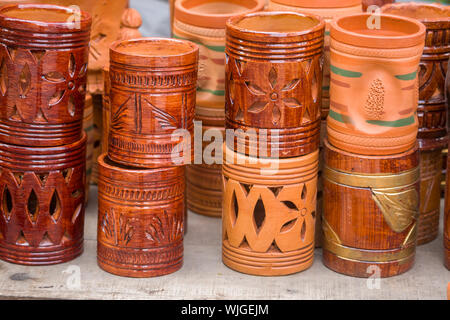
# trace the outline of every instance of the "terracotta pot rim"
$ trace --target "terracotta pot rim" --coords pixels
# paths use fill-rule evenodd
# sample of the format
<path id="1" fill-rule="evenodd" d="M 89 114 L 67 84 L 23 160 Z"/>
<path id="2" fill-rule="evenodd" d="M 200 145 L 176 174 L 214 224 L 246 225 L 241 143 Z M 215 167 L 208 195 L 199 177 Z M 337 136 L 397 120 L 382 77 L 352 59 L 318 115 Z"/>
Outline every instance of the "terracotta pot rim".
<path id="1" fill-rule="evenodd" d="M 445 6 L 441 4 L 437 3 L 426 3 L 408 2 L 406 3 L 397 3 L 387 4 L 382 7 L 382 12 L 390 11 L 388 10 L 393 9 L 401 9 L 414 8 L 418 9 L 423 8 L 436 9 L 442 12 L 442 17 L 430 18 L 413 18 L 422 22 L 433 22 L 450 21 L 450 6 Z M 405 17 L 411 17 L 407 15 L 400 15 L 398 16 Z M 396 15 L 398 14 L 386 12 L 389 14 Z M 447 14 L 447 16 L 444 15 Z"/>
<path id="2" fill-rule="evenodd" d="M 333 8 L 341 8 L 357 6 L 362 4 L 362 0 L 270 0 L 273 2 L 284 5 L 289 6 L 295 7 L 310 8 L 324 9 Z"/>
<path id="3" fill-rule="evenodd" d="M 76 32 L 89 30 L 92 22 L 91 15 L 87 12 L 81 10 L 80 25 L 80 29 L 73 28 L 73 22 L 49 22 L 37 20 L 11 17 L 5 15 L 5 12 L 15 9 L 43 9 L 51 11 L 56 11 L 68 13 L 73 13 L 74 11 L 67 7 L 58 5 L 46 4 L 13 4 L 9 5 L 6 5 L 0 8 L 0 25 L 7 25 L 20 30 L 29 31 L 34 31 L 46 33 L 67 32 L 76 33 Z"/>
<path id="4" fill-rule="evenodd" d="M 253 40 L 257 39 L 258 41 L 271 43 L 274 38 L 284 43 L 291 42 L 298 42 L 299 38 L 302 39 L 320 31 L 324 32 L 325 24 L 324 19 L 316 15 L 296 12 L 282 11 L 264 11 L 232 17 L 227 22 L 227 33 L 238 34 L 240 39 Z M 239 27 L 236 25 L 242 20 L 254 17 L 280 16 L 280 15 L 296 16 L 302 18 L 315 19 L 317 23 L 312 27 L 305 30 L 290 32 L 280 32 L 258 31 L 248 29 Z"/>
<path id="5" fill-rule="evenodd" d="M 168 38 L 151 37 L 145 38 L 138 38 L 126 40 L 119 40 L 112 43 L 110 47 L 110 62 L 112 63 L 116 62 L 135 66 L 152 67 L 178 67 L 192 65 L 196 65 L 198 58 L 198 53 L 199 49 L 197 45 L 189 41 L 185 40 Z M 156 54 L 152 55 L 140 53 L 126 52 L 120 50 L 121 46 L 129 45 L 154 44 L 154 43 L 167 44 L 165 45 L 172 44 L 179 47 L 180 49 L 184 46 L 185 50 L 176 54 Z"/>
<path id="6" fill-rule="evenodd" d="M 193 11 L 186 7 L 186 3 L 194 2 L 194 5 L 205 2 L 211 2 L 211 0 L 181 0 L 175 2 L 174 14 L 174 18 L 184 23 L 211 29 L 225 29 L 227 20 L 234 16 L 239 15 L 260 11 L 264 8 L 265 2 L 264 0 L 242 0 L 238 1 L 234 0 L 220 0 L 222 2 L 238 3 L 247 8 L 236 14 L 213 14 L 197 12 Z M 244 5 L 248 3 L 248 6 Z"/>
<path id="7" fill-rule="evenodd" d="M 363 13 L 361 14 L 355 14 L 341 17 L 334 20 L 330 23 L 331 27 L 331 32 L 330 34 L 332 39 L 346 44 L 362 47 L 384 49 L 396 49 L 424 45 L 424 43 L 426 28 L 422 23 L 414 19 L 395 15 L 383 14 L 381 16 L 381 23 L 383 26 L 383 19 L 388 19 L 397 24 L 402 21 L 404 25 L 409 23 L 411 28 L 414 24 L 418 31 L 405 35 L 397 36 L 373 35 L 365 34 L 346 29 L 347 28 L 342 27 L 343 22 L 350 20 L 368 19 L 373 14 L 367 13 Z"/>

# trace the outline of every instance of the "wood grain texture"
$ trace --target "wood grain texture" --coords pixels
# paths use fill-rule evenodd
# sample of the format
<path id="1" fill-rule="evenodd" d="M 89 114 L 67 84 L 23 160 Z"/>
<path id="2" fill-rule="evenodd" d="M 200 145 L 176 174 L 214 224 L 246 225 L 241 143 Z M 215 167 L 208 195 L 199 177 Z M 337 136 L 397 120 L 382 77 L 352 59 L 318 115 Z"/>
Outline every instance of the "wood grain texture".
<path id="1" fill-rule="evenodd" d="M 98 160 L 100 171 L 98 186 L 99 190 L 98 219 L 98 247 L 97 254 L 99 266 L 106 271 L 120 276 L 137 277 L 149 277 L 169 274 L 181 268 L 183 259 L 183 244 L 185 204 L 184 195 L 185 188 L 184 167 L 176 167 L 156 169 L 141 169 L 114 164 L 104 153 Z"/>
<path id="2" fill-rule="evenodd" d="M 85 100 L 89 37 L 91 18 L 83 12 L 79 29 L 73 29 L 74 23 L 66 22 L 73 12 L 65 7 L 53 7 L 41 5 L 23 5 L 19 7 L 13 5 L 2 8 L 0 15 L 1 38 L 0 43 L 0 102 L 3 107 L 0 113 L 0 142 L 28 146 L 54 146 L 73 143 L 81 138 L 82 119 Z M 45 15 L 50 16 L 56 21 L 46 19 Z"/>
<path id="3" fill-rule="evenodd" d="M 111 85 L 110 97 L 111 113 L 111 122 L 108 152 L 112 160 L 119 163 L 142 167 L 158 167 L 175 165 L 172 159 L 173 148 L 181 146 L 182 138 L 172 140 L 172 134 L 179 129 L 183 129 L 189 132 L 193 142 L 193 124 L 196 93 L 198 48 L 195 44 L 180 40 L 168 39 L 144 39 L 116 42 L 111 49 L 110 77 Z M 187 156 L 182 149 L 175 152 L 181 157 Z M 139 55 L 139 52 L 145 52 L 149 55 Z"/>
<path id="4" fill-rule="evenodd" d="M 92 97 L 90 94 L 86 94 L 86 99 L 83 120 L 83 129 L 86 134 L 86 195 L 86 203 L 88 200 L 90 184 L 92 173 L 92 169 L 94 161 L 93 155 L 94 147 L 94 113 Z"/>
<path id="5" fill-rule="evenodd" d="M 367 26 L 368 13 L 337 18 L 331 22 L 331 92 L 330 111 L 327 121 L 327 131 L 329 142 L 342 150 L 359 154 L 374 155 L 388 155 L 405 152 L 415 146 L 419 122 L 416 114 L 418 99 L 417 83 L 419 63 L 424 45 L 425 27 L 416 20 L 403 17 L 381 16 L 381 32 L 375 35 Z M 390 34 L 401 32 L 402 28 L 413 30 L 403 36 L 402 41 L 393 41 Z"/>
<path id="6" fill-rule="evenodd" d="M 324 197 L 323 226 L 324 235 L 323 252 L 324 265 L 337 272 L 356 277 L 368 277 L 374 272 L 373 268 L 379 268 L 379 277 L 389 277 L 408 271 L 413 265 L 415 257 L 416 236 L 419 202 L 419 155 L 417 147 L 403 154 L 390 156 L 367 156 L 348 153 L 333 147 L 325 140 Z"/>
<path id="7" fill-rule="evenodd" d="M 322 87 L 323 47 L 325 22 L 299 13 L 285 13 L 263 12 L 230 19 L 227 24 L 226 56 L 226 128 L 241 131 L 236 133 L 234 150 L 240 150 L 240 146 L 244 146 L 244 151 L 248 156 L 252 147 L 260 154 L 260 141 L 267 141 L 267 156 L 284 158 L 300 156 L 313 152 L 318 149 L 320 134 L 320 111 Z M 259 26 L 278 24 L 280 28 L 278 33 L 267 32 Z M 291 27 L 296 24 L 305 23 L 308 27 L 296 32 Z M 253 134 L 256 141 L 252 142 L 245 136 Z M 261 135 L 262 130 L 267 131 L 267 137 Z"/>
<path id="8" fill-rule="evenodd" d="M 234 152 L 225 147 L 225 162 L 223 166 L 224 191 L 223 206 L 223 229 L 222 233 L 223 245 L 223 262 L 232 269 L 248 274 L 265 276 L 286 275 L 302 271 L 310 267 L 313 263 L 317 189 L 318 151 L 305 156 L 289 159 L 273 160 L 269 163 L 278 167 L 269 170 L 268 164 Z"/>
<path id="9" fill-rule="evenodd" d="M 46 265 L 67 262 L 81 254 L 83 249 L 83 234 L 85 201 L 84 196 L 85 190 L 86 136 L 83 132 L 82 139 L 73 144 L 56 147 L 24 147 L 0 144 L 0 166 L 1 170 L 0 179 L 1 200 L 0 229 L 0 258 L 9 262 L 30 265 Z"/>
<path id="10" fill-rule="evenodd" d="M 444 212 L 445 210 L 444 225 L 444 259 L 445 265 L 450 271 L 450 188 L 447 187 L 450 185 L 450 176 L 447 171 L 447 186 L 445 200 L 445 207 Z M 450 157 L 449 158 L 448 156 L 447 165 L 450 169 Z"/>

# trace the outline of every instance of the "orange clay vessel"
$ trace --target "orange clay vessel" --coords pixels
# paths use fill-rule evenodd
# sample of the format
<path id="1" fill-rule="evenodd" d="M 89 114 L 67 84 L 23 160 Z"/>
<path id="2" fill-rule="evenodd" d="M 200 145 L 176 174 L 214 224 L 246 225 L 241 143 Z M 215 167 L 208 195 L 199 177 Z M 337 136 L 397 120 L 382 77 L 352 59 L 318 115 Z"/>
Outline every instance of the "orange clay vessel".
<path id="1" fill-rule="evenodd" d="M 354 154 L 334 148 L 326 140 L 324 153 L 325 163 L 323 171 L 324 183 L 324 206 L 322 219 L 324 236 L 323 243 L 323 261 L 327 267 L 337 272 L 356 277 L 369 277 L 376 272 L 379 277 L 388 277 L 400 274 L 410 269 L 414 263 L 419 209 L 419 155 L 417 147 L 403 153 L 391 156 L 371 156 Z"/>
<path id="2" fill-rule="evenodd" d="M 267 276 L 286 275 L 302 271 L 310 267 L 313 262 L 318 163 L 318 150 L 308 155 L 295 158 L 265 161 L 233 152 L 230 148 L 225 146 L 223 172 L 224 193 L 223 204 L 223 262 L 230 268 L 240 272 L 255 275 Z"/>
<path id="3" fill-rule="evenodd" d="M 425 26 L 416 20 L 391 15 L 372 16 L 368 14 L 359 14 L 339 18 L 331 22 L 331 72 L 330 111 L 327 120 L 327 130 L 329 142 L 340 149 L 358 154 L 373 155 L 389 155 L 403 152 L 413 148 L 416 143 L 418 124 L 417 112 L 418 96 L 418 68 L 424 45 L 425 33 Z M 381 28 L 377 29 L 376 21 L 370 19 L 379 18 Z M 370 23 L 376 23 L 369 29 Z"/>
<path id="4" fill-rule="evenodd" d="M 440 187 L 441 181 L 442 159 L 440 155 L 447 145 L 447 129 L 446 125 L 447 113 L 447 106 L 445 94 L 445 81 L 448 59 L 450 55 L 450 7 L 434 4 L 412 3 L 399 3 L 384 6 L 381 10 L 385 13 L 399 15 L 417 19 L 423 23 L 427 29 L 425 47 L 420 63 L 419 82 L 419 103 L 418 107 L 419 129 L 418 138 L 421 156 L 421 187 L 420 218 L 418 232 L 418 244 L 424 244 L 434 240 L 438 236 L 440 212 Z"/>

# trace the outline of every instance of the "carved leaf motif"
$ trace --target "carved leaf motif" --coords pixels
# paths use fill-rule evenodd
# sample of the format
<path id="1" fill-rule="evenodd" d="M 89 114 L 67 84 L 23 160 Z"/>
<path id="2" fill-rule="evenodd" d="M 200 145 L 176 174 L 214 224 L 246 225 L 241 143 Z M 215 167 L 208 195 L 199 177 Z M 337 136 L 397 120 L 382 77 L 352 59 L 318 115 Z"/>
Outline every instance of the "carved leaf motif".
<path id="1" fill-rule="evenodd" d="M 253 214 L 253 218 L 256 229 L 256 233 L 259 234 L 266 217 L 265 207 L 261 197 L 260 197 L 255 205 Z"/>
<path id="2" fill-rule="evenodd" d="M 274 67 L 273 66 L 269 72 L 269 82 L 272 88 L 273 89 L 274 89 L 277 83 L 277 73 Z"/>
<path id="3" fill-rule="evenodd" d="M 283 87 L 282 91 L 290 91 L 296 88 L 299 83 L 300 83 L 300 79 L 294 79 L 292 80 L 287 84 Z"/>
<path id="4" fill-rule="evenodd" d="M 236 59 L 233 61 L 235 61 L 236 69 L 238 73 L 239 76 L 241 76 L 243 72 L 243 68 L 242 63 L 240 60 Z"/>
<path id="5" fill-rule="evenodd" d="M 164 213 L 161 217 L 156 216 L 152 217 L 152 222 L 148 226 L 145 232 L 146 237 L 150 242 L 154 244 L 159 245 L 172 242 L 178 239 L 182 236 L 183 232 L 183 222 L 174 215 L 168 215 L 165 210 Z"/>
<path id="6" fill-rule="evenodd" d="M 306 220 L 304 220 L 302 225 L 300 233 L 301 239 L 303 241 L 305 241 L 306 235 Z"/>
<path id="7" fill-rule="evenodd" d="M 294 210 L 299 211 L 298 207 L 295 205 L 296 204 L 291 201 L 288 200 L 284 201 L 280 201 L 290 209 Z"/>
<path id="8" fill-rule="evenodd" d="M 31 88 L 31 73 L 28 64 L 25 64 L 25 65 L 22 70 L 19 77 L 19 94 L 21 98 L 26 98 L 26 97 L 29 92 Z"/>
<path id="9" fill-rule="evenodd" d="M 49 104 L 49 108 L 58 104 L 61 102 L 64 96 L 65 92 L 65 90 L 61 90 L 54 93 L 54 94 L 50 99 Z"/>
<path id="10" fill-rule="evenodd" d="M 68 103 L 68 110 L 69 114 L 73 117 L 75 114 L 75 104 L 73 95 L 70 95 Z"/>
<path id="11" fill-rule="evenodd" d="M 64 82 L 65 80 L 64 76 L 61 73 L 57 71 L 53 71 L 48 73 L 43 76 L 45 80 L 50 81 L 48 82 L 59 83 Z"/>
<path id="12" fill-rule="evenodd" d="M 61 215 L 61 202 L 57 191 L 55 190 L 54 190 L 50 203 L 49 209 L 49 213 L 55 223 L 58 221 Z"/>
<path id="13" fill-rule="evenodd" d="M 301 107 L 301 103 L 295 98 L 286 98 L 282 100 L 285 103 L 286 107 L 291 108 L 297 108 Z"/>
<path id="14" fill-rule="evenodd" d="M 69 60 L 68 70 L 71 77 L 73 78 L 75 74 L 76 70 L 76 63 L 74 55 L 71 53 Z"/>
<path id="15" fill-rule="evenodd" d="M 245 81 L 245 84 L 248 89 L 249 90 L 251 94 L 258 96 L 265 95 L 265 93 L 260 87 L 255 84 L 252 83 L 248 81 Z"/>
<path id="16" fill-rule="evenodd" d="M 27 209 L 28 215 L 31 221 L 34 222 L 36 221 L 39 213 L 39 201 L 37 196 L 34 190 L 32 189 L 30 194 L 28 198 L 27 205 Z"/>
<path id="17" fill-rule="evenodd" d="M 273 110 L 273 114 L 272 116 L 273 122 L 274 124 L 278 124 L 281 118 L 281 112 L 277 104 L 274 104 Z"/>
<path id="18" fill-rule="evenodd" d="M 283 225 L 280 231 L 280 233 L 285 233 L 290 232 L 295 225 L 295 224 L 297 220 L 297 218 L 293 219 L 289 221 Z"/>
<path id="19" fill-rule="evenodd" d="M 372 189 L 372 197 L 382 212 L 386 222 L 395 233 L 400 233 L 407 229 L 418 215 L 419 197 L 415 188 L 398 192 L 394 189 Z"/>
<path id="20" fill-rule="evenodd" d="M 256 101 L 248 108 L 248 112 L 253 113 L 259 113 L 261 112 L 267 107 L 268 103 L 263 101 Z"/>
<path id="21" fill-rule="evenodd" d="M 13 209 L 13 205 L 12 196 L 7 186 L 5 184 L 5 187 L 3 191 L 2 208 L 3 213 L 5 216 L 8 221 L 10 217 Z"/>
<path id="22" fill-rule="evenodd" d="M 236 115 L 235 118 L 238 121 L 244 121 L 244 115 L 240 107 L 238 105 L 237 110 L 238 110 Z"/>
<path id="23" fill-rule="evenodd" d="M 86 74 L 87 73 L 87 69 L 88 65 L 87 64 L 83 64 L 83 65 L 80 70 L 80 72 L 78 76 L 79 78 L 83 78 Z"/>
<path id="24" fill-rule="evenodd" d="M 0 91 L 3 96 L 5 96 L 7 90 L 8 84 L 8 77 L 7 68 L 6 64 L 5 59 L 3 59 L 0 68 Z"/>

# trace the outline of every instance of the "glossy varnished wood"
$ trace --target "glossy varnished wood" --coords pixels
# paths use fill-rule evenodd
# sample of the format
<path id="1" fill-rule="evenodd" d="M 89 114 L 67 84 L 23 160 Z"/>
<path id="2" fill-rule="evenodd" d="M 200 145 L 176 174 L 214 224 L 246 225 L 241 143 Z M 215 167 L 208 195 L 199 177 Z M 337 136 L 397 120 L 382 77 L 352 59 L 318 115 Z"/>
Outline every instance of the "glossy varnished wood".
<path id="1" fill-rule="evenodd" d="M 381 278 L 397 275 L 407 271 L 412 267 L 415 258 L 416 234 L 419 205 L 419 155 L 417 147 L 402 154 L 390 156 L 367 156 L 348 153 L 333 147 L 325 140 L 324 196 L 323 225 L 324 236 L 323 249 L 323 261 L 327 267 L 337 272 L 356 277 L 369 277 L 376 271 Z"/>
<path id="2" fill-rule="evenodd" d="M 242 145 L 246 154 L 250 156 L 249 146 L 261 151 L 260 141 L 267 141 L 267 156 L 284 158 L 300 156 L 313 152 L 318 149 L 320 134 L 320 111 L 322 87 L 323 47 L 325 22 L 320 18 L 296 13 L 261 12 L 230 19 L 227 24 L 226 52 L 227 56 L 226 69 L 226 128 L 241 131 L 236 133 L 234 150 L 239 150 Z M 246 136 L 252 134 L 256 141 L 251 143 Z M 267 139 L 263 134 L 265 130 L 267 134 Z"/>
<path id="3" fill-rule="evenodd" d="M 116 42 L 111 48 L 110 75 L 111 87 L 110 96 L 111 118 L 108 153 L 111 159 L 122 164 L 143 167 L 158 167 L 175 165 L 171 155 L 175 147 L 180 144 L 181 138 L 172 140 L 172 134 L 178 129 L 183 129 L 190 134 L 193 140 L 193 122 L 196 93 L 198 48 L 195 44 L 186 41 L 171 39 L 145 38 L 132 40 Z M 187 156 L 181 149 L 178 154 L 180 157 Z"/>
<path id="4" fill-rule="evenodd" d="M 98 247 L 97 251 L 98 263 L 101 268 L 116 275 L 134 277 L 150 277 L 163 275 L 171 273 L 181 268 L 183 260 L 183 237 L 185 206 L 184 194 L 185 188 L 184 167 L 173 167 L 157 169 L 146 169 L 124 166 L 113 162 L 104 154 L 99 157 L 99 174 L 98 190 L 99 194 L 98 217 Z"/>
<path id="5" fill-rule="evenodd" d="M 1 202 L 0 227 L 0 258 L 9 262 L 30 265 L 44 265 L 60 263 L 72 260 L 82 253 L 85 203 L 85 175 L 86 155 L 85 150 L 86 136 L 83 132 L 82 139 L 72 144 L 56 147 L 24 147 L 0 144 L 0 166 L 1 170 L 0 179 Z"/>
<path id="6" fill-rule="evenodd" d="M 69 8 L 45 5 L 13 5 L 4 7 L 0 11 L 0 103 L 2 107 L 0 113 L 0 142 L 28 146 L 55 146 L 72 143 L 81 139 L 81 131 L 85 98 L 91 17 L 86 13 L 81 13 L 79 26 L 69 19 L 75 13 Z"/>

